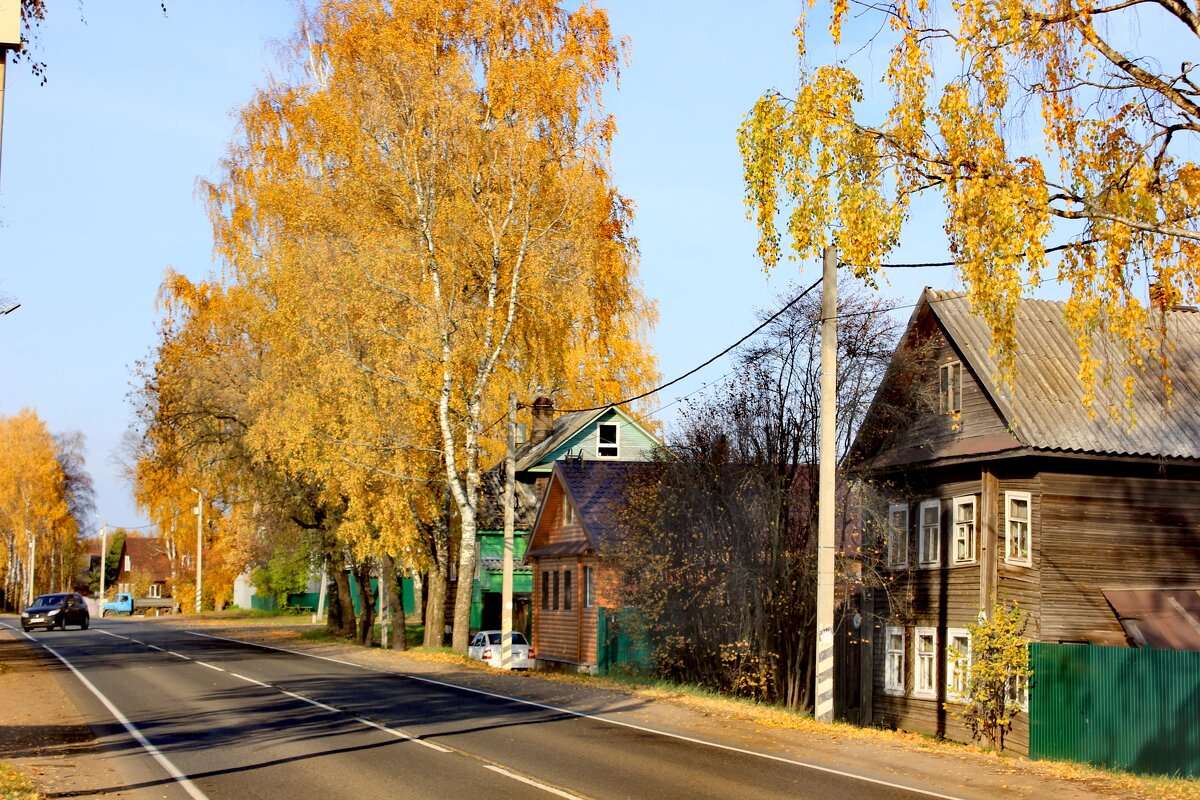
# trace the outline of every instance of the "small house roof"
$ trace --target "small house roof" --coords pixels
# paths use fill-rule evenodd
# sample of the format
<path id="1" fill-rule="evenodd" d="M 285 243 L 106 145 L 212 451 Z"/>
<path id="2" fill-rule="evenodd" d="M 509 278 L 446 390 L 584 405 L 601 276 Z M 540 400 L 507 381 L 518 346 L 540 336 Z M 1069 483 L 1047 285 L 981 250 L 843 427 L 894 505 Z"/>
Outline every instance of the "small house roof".
<path id="1" fill-rule="evenodd" d="M 547 493 L 557 481 L 571 500 L 591 547 L 583 547 L 578 543 L 563 543 L 544 545 L 528 550 L 526 557 L 561 554 L 576 554 L 586 550 L 597 551 L 616 533 L 620 523 L 620 514 L 626 505 L 630 491 L 637 478 L 648 474 L 658 466 L 653 462 L 625 461 L 572 460 L 555 462 Z"/>
<path id="2" fill-rule="evenodd" d="M 502 470 L 491 470 L 481 474 L 479 492 L 479 511 L 477 517 L 477 530 L 504 530 L 504 491 L 505 477 Z M 529 530 L 535 521 L 538 509 L 538 500 L 537 493 L 531 485 L 516 481 L 515 486 L 514 530 Z"/>
<path id="3" fill-rule="evenodd" d="M 1145 589 L 1110 589 L 1102 591 L 1131 640 L 1139 646 L 1156 649 L 1200 651 L 1200 588 L 1149 588 Z"/>
<path id="4" fill-rule="evenodd" d="M 124 555 L 129 557 L 132 572 L 143 571 L 152 582 L 163 582 L 169 580 L 171 576 L 171 565 L 162 542 L 157 538 L 143 538 L 127 536 L 124 542 Z M 124 558 L 119 565 L 120 572 L 124 574 Z"/>

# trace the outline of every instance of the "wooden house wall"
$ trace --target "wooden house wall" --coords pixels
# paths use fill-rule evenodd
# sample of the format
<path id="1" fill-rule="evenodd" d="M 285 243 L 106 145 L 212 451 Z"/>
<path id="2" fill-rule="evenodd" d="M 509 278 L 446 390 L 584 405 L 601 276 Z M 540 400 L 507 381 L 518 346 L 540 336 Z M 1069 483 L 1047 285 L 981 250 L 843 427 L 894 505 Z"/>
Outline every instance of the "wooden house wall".
<path id="1" fill-rule="evenodd" d="M 1200 585 L 1200 485 L 1194 480 L 1121 475 L 1099 475 L 1081 471 L 1075 474 L 1045 473 L 1043 477 L 1041 543 L 1042 619 L 1041 640 L 1053 642 L 1090 642 L 1125 645 L 1125 633 L 1103 596 L 1102 589 L 1186 586 Z"/>
<path id="2" fill-rule="evenodd" d="M 1040 585 L 1036 569 L 1039 562 L 1040 519 L 1039 480 L 1010 469 L 998 472 L 996 497 L 992 509 L 984 509 L 983 472 L 978 464 L 910 474 L 902 486 L 896 486 L 891 502 L 909 506 L 908 553 L 909 567 L 899 570 L 882 569 L 885 590 L 876 594 L 877 621 L 874 627 L 872 717 L 882 724 L 969 742 L 971 733 L 953 711 L 945 708 L 947 630 L 976 624 L 981 607 L 981 570 L 985 568 L 982 544 L 989 510 L 995 523 L 991 548 L 996 560 L 998 597 L 1018 601 L 1029 613 L 1026 635 L 1037 640 L 1037 613 L 1040 608 Z M 1003 561 L 1005 532 L 1004 491 L 1028 491 L 1031 496 L 1031 526 L 1034 569 L 1007 565 Z M 970 495 L 977 499 L 975 563 L 953 565 L 950 560 L 953 537 L 953 498 Z M 913 697 L 915 660 L 915 629 L 927 627 L 937 629 L 937 699 Z M 940 567 L 918 567 L 918 532 L 920 502 L 937 498 L 940 502 Z M 886 629 L 889 625 L 906 628 L 906 679 L 904 696 L 885 693 Z M 1019 752 L 1028 752 L 1028 721 L 1021 714 L 1006 744 Z M 882 542 L 872 549 L 886 553 Z"/>
<path id="3" fill-rule="evenodd" d="M 603 603 L 603 566 L 595 556 L 540 557 L 535 560 L 534 583 L 534 650 L 538 659 L 556 661 L 585 666 L 594 666 L 597 662 L 597 610 Z M 548 580 L 552 583 L 555 571 L 559 573 L 559 608 L 554 608 L 552 587 L 550 593 L 549 609 L 542 606 L 543 583 Z M 584 589 L 583 572 L 585 567 L 593 569 L 594 604 L 588 608 L 584 608 Z M 571 572 L 571 610 L 565 610 L 564 574 Z"/>

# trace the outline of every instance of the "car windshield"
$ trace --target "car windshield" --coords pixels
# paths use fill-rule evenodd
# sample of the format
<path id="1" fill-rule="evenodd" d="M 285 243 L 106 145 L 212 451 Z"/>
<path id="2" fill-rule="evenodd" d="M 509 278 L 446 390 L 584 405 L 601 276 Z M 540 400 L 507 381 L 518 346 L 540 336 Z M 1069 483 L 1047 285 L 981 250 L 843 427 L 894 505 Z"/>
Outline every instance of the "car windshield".
<path id="1" fill-rule="evenodd" d="M 35 599 L 33 605 L 38 606 L 50 606 L 50 607 L 62 605 L 65 598 L 65 595 L 43 595 Z"/>

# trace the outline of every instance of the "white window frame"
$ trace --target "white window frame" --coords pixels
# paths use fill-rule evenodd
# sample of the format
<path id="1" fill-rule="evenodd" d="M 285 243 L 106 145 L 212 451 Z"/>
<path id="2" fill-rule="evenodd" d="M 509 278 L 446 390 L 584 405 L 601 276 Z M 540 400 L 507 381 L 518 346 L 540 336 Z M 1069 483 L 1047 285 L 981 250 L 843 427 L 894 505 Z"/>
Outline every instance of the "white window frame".
<path id="1" fill-rule="evenodd" d="M 959 360 L 940 365 L 939 374 L 939 401 L 940 411 L 944 414 L 951 414 L 962 413 L 962 365 Z"/>
<path id="2" fill-rule="evenodd" d="M 564 493 L 562 502 L 563 510 L 562 518 L 564 527 L 565 526 L 575 525 L 575 511 L 574 506 L 569 497 L 568 498 Z"/>
<path id="3" fill-rule="evenodd" d="M 889 506 L 887 521 L 887 567 L 894 569 L 902 569 L 908 566 L 909 512 L 908 504 L 894 504 Z M 893 523 L 894 515 L 903 511 L 904 519 L 903 531 L 898 531 Z M 897 543 L 902 545 L 901 549 L 896 547 Z"/>
<path id="4" fill-rule="evenodd" d="M 596 429 L 596 455 L 598 459 L 620 459 L 620 424 L 614 421 L 598 423 Z M 602 443 L 601 430 L 608 426 L 612 426 L 614 433 L 614 439 L 613 443 Z M 604 447 L 616 451 L 610 454 L 605 454 L 601 451 Z"/>
<path id="5" fill-rule="evenodd" d="M 941 562 L 940 553 L 941 529 L 941 501 L 937 499 L 929 499 L 921 502 L 919 506 L 918 519 L 918 565 L 923 568 L 934 568 L 940 566 Z M 933 540 L 933 551 L 932 555 L 926 552 L 926 532 L 927 526 L 925 520 L 925 513 L 927 509 L 934 509 L 937 513 L 937 520 Z"/>
<path id="6" fill-rule="evenodd" d="M 1032 525 L 1032 504 L 1030 492 L 1005 491 L 1005 539 L 1004 560 L 1008 564 L 1028 567 L 1032 565 L 1033 538 Z M 1014 538 L 1020 535 L 1018 526 L 1024 523 L 1025 549 L 1024 558 L 1012 555 Z M 1024 520 L 1014 519 L 1012 513 L 1012 504 L 1015 500 L 1025 502 L 1026 516 Z"/>
<path id="7" fill-rule="evenodd" d="M 945 666 L 946 698 L 951 701 L 960 702 L 964 700 L 972 657 L 972 638 L 969 630 L 962 628 L 948 628 L 945 655 Z M 966 640 L 966 652 L 959 651 L 958 658 L 952 658 L 952 650 L 956 645 L 956 640 Z"/>
<path id="8" fill-rule="evenodd" d="M 583 608 L 592 608 L 595 604 L 593 568 L 589 566 L 583 566 L 583 573 L 584 593 Z"/>
<path id="9" fill-rule="evenodd" d="M 932 627 L 917 627 L 914 632 L 913 643 L 913 697 L 929 699 L 937 699 L 937 664 L 938 642 L 937 628 Z M 929 651 L 922 651 L 921 646 L 922 641 L 927 639 L 929 643 Z"/>
<path id="10" fill-rule="evenodd" d="M 905 686 L 907 643 L 907 632 L 905 628 L 900 626 L 890 626 L 885 628 L 884 690 L 886 694 L 901 696 L 906 695 Z M 893 647 L 893 638 L 897 634 L 900 638 L 899 647 Z M 899 682 L 896 681 L 897 671 L 899 675 Z"/>
<path id="11" fill-rule="evenodd" d="M 131 571 L 131 557 L 128 555 L 124 555 L 124 571 L 128 572 Z"/>
<path id="12" fill-rule="evenodd" d="M 161 598 L 161 585 L 157 583 L 152 583 L 148 585 L 147 594 L 148 598 Z"/>
<path id="13" fill-rule="evenodd" d="M 1008 685 L 1006 703 L 1008 706 L 1017 707 L 1023 711 L 1028 712 L 1029 704 L 1029 686 L 1027 677 L 1023 677 L 1018 679 L 1009 678 Z"/>
<path id="14" fill-rule="evenodd" d="M 951 544 L 951 558 L 953 564 L 967 564 L 976 562 L 978 522 L 978 503 L 975 495 L 969 495 L 952 498 L 952 510 L 953 538 Z M 969 556 L 965 558 L 959 558 L 959 544 L 964 538 L 965 534 L 966 548 Z M 961 518 L 959 514 L 960 507 L 970 507 L 970 516 L 969 520 Z"/>

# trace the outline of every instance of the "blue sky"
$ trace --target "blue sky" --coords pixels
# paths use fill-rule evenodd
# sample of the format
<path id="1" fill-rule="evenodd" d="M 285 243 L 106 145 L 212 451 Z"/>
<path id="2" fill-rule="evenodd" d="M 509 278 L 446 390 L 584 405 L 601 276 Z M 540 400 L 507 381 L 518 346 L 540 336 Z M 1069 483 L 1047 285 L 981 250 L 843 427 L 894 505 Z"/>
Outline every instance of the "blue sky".
<path id="1" fill-rule="evenodd" d="M 22 308 L 0 319 L 0 415 L 32 406 L 55 431 L 80 430 L 87 435 L 89 464 L 98 490 L 99 520 L 126 526 L 144 524 L 114 458 L 132 414 L 126 399 L 135 362 L 147 356 L 155 336 L 155 295 L 168 265 L 198 279 L 212 269 L 210 228 L 194 190 L 197 177 L 212 175 L 233 130 L 233 115 L 274 62 L 274 42 L 286 38 L 295 21 L 294 5 L 286 0 L 169 0 L 165 18 L 156 0 L 88 0 L 52 3 L 37 56 L 49 63 L 49 83 L 40 87 L 24 66 L 10 67 L 6 94 L 0 200 L 0 294 L 20 301 Z M 674 378 L 719 351 L 754 326 L 756 309 L 773 308 L 789 282 L 819 277 L 819 264 L 786 264 L 768 279 L 756 257 L 754 227 L 745 219 L 736 128 L 761 92 L 795 86 L 796 66 L 792 30 L 803 5 L 798 2 L 650 2 L 608 2 L 614 32 L 632 39 L 632 61 L 605 100 L 619 124 L 613 164 L 619 189 L 636 201 L 644 287 L 660 304 L 661 318 L 652 342 L 665 378 Z M 943 260 L 946 256 L 938 219 L 917 219 L 896 260 Z M 954 284 L 948 270 L 902 272 L 882 293 L 909 304 L 926 284 L 945 288 Z M 663 405 L 726 373 L 727 360 L 666 391 Z M 811 33 L 815 60 L 832 56 L 821 30 Z"/>

